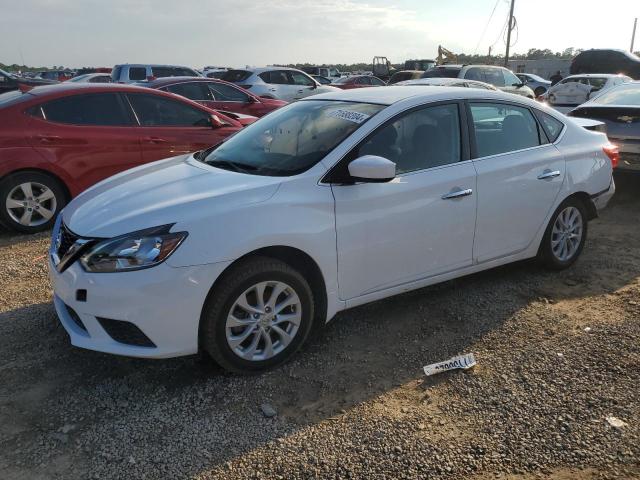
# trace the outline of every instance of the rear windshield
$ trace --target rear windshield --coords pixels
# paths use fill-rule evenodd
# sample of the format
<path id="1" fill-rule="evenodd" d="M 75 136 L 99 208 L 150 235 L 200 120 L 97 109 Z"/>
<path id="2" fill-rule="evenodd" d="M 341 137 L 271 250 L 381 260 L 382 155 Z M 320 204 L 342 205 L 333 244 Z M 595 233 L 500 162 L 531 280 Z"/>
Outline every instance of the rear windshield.
<path id="1" fill-rule="evenodd" d="M 422 74 L 422 78 L 457 78 L 461 69 L 462 68 L 458 68 L 452 67 L 454 68 L 442 67 L 436 67 L 430 69 L 426 71 Z"/>
<path id="2" fill-rule="evenodd" d="M 623 105 L 640 106 L 640 84 L 633 85 L 626 85 L 615 88 L 608 91 L 605 90 L 602 94 L 593 99 L 594 103 L 606 105 Z"/>
<path id="3" fill-rule="evenodd" d="M 235 83 L 236 82 L 241 82 L 249 78 L 252 74 L 252 72 L 244 70 L 230 70 L 225 72 L 221 79 L 227 81 Z"/>

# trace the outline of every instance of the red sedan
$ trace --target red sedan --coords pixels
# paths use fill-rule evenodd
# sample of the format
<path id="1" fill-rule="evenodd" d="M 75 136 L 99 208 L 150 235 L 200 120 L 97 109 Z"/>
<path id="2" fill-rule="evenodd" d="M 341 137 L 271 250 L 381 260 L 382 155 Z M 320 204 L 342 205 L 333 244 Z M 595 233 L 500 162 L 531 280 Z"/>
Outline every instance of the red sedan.
<path id="1" fill-rule="evenodd" d="M 334 81 L 331 85 L 343 89 L 350 89 L 371 87 L 384 86 L 387 84 L 383 81 L 377 77 L 369 75 L 356 75 L 354 76 L 346 77 L 342 77 Z"/>
<path id="2" fill-rule="evenodd" d="M 26 233 L 47 229 L 54 221 L 56 215 L 70 199 L 94 184 L 121 171 L 149 162 L 203 149 L 220 142 L 243 127 L 243 123 L 255 122 L 255 117 L 242 118 L 242 122 L 179 96 L 155 90 L 118 84 L 65 84 L 35 88 L 27 92 L 15 91 L 0 95 L 0 211 L 0 222 L 7 228 Z"/>
<path id="3" fill-rule="evenodd" d="M 287 104 L 286 101 L 274 99 L 261 98 L 234 84 L 221 80 L 197 77 L 168 77 L 146 82 L 142 82 L 137 85 L 154 88 L 180 95 L 214 109 L 259 117 Z"/>

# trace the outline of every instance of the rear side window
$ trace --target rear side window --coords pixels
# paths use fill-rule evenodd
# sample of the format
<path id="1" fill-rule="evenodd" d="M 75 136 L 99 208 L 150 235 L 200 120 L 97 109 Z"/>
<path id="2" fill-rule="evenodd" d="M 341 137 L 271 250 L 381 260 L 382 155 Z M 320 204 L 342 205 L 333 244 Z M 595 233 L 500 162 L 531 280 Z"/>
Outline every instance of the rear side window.
<path id="1" fill-rule="evenodd" d="M 457 78 L 461 69 L 462 68 L 458 68 L 436 67 L 437 68 L 432 68 L 426 71 L 422 74 L 422 78 Z"/>
<path id="2" fill-rule="evenodd" d="M 114 93 L 100 93 L 65 97 L 42 104 L 38 112 L 38 116 L 50 122 L 78 125 L 109 126 L 125 126 L 132 125 L 129 117 L 123 107 L 118 94 Z"/>
<path id="3" fill-rule="evenodd" d="M 210 126 L 210 118 L 209 114 L 192 106 L 173 99 L 162 97 L 158 95 L 138 94 L 127 94 L 136 115 L 139 121 L 141 126 L 174 126 L 185 127 Z"/>
<path id="4" fill-rule="evenodd" d="M 162 78 L 180 76 L 198 76 L 193 70 L 181 67 L 152 67 L 152 75 L 157 78 Z"/>
<path id="5" fill-rule="evenodd" d="M 220 83 L 208 83 L 208 86 L 213 96 L 213 100 L 220 101 L 247 102 L 250 96 L 239 89 L 231 86 Z"/>
<path id="6" fill-rule="evenodd" d="M 222 77 L 223 80 L 234 83 L 244 81 L 248 79 L 252 74 L 252 72 L 244 70 L 230 70 L 226 71 Z"/>
<path id="7" fill-rule="evenodd" d="M 534 110 L 535 113 L 547 136 L 552 143 L 556 141 L 562 131 L 564 124 L 550 115 L 546 113 L 542 112 L 538 110 Z"/>
<path id="8" fill-rule="evenodd" d="M 146 73 L 146 68 L 144 67 L 130 67 L 129 70 L 129 80 L 139 81 L 140 80 L 146 80 L 147 76 Z"/>
<path id="9" fill-rule="evenodd" d="M 181 83 L 173 85 L 167 87 L 166 90 L 170 92 L 187 98 L 196 101 L 201 101 L 212 100 L 211 93 L 204 82 L 190 82 L 186 83 Z"/>
<path id="10" fill-rule="evenodd" d="M 473 121 L 476 140 L 477 156 L 482 157 L 511 152 L 541 145 L 540 135 L 537 122 L 531 113 L 527 108 L 504 104 L 478 103 L 471 103 L 470 107 Z"/>

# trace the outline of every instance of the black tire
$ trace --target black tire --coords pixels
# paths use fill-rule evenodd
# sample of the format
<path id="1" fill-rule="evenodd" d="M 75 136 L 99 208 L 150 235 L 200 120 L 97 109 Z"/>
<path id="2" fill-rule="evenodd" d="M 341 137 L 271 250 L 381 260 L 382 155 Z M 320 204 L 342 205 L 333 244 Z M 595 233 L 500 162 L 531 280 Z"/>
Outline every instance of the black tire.
<path id="1" fill-rule="evenodd" d="M 535 96 L 536 98 L 541 95 L 545 93 L 547 89 L 541 86 L 538 86 L 534 91 Z"/>
<path id="2" fill-rule="evenodd" d="M 303 344 L 311 332 L 314 316 L 314 296 L 308 283 L 298 271 L 282 261 L 267 257 L 253 257 L 240 262 L 223 275 L 209 294 L 201 315 L 200 332 L 200 347 L 204 350 L 223 368 L 232 372 L 244 374 L 254 373 L 278 366 L 289 359 Z M 236 300 L 248 289 L 260 282 L 277 281 L 286 283 L 294 290 L 300 300 L 302 308 L 301 320 L 297 332 L 289 344 L 279 353 L 267 360 L 249 360 L 242 358 L 233 351 L 226 338 L 226 320 Z"/>
<path id="3" fill-rule="evenodd" d="M 31 234 L 51 228 L 59 212 L 66 204 L 68 199 L 64 188 L 58 180 L 51 176 L 44 173 L 26 171 L 6 176 L 0 183 L 0 223 L 8 229 L 22 233 Z M 53 199 L 44 200 L 41 204 L 23 209 L 12 209 L 10 213 L 6 203 L 10 194 L 15 201 L 17 195 L 22 197 L 24 192 L 15 190 L 18 186 L 28 183 L 33 184 L 35 188 L 33 190 L 34 198 L 38 196 L 38 192 L 42 192 L 37 185 L 48 188 L 53 194 Z M 15 219 L 29 208 L 33 209 L 28 211 L 32 214 L 33 225 L 24 225 Z M 54 212 L 50 218 L 46 219 L 38 213 L 41 208 Z M 28 197 L 23 199 L 27 201 Z"/>
<path id="4" fill-rule="evenodd" d="M 552 216 L 547 227 L 540 246 L 538 254 L 538 258 L 545 267 L 554 270 L 562 270 L 571 266 L 579 257 L 584 247 L 586 241 L 588 229 L 587 214 L 585 206 L 581 200 L 575 197 L 570 197 L 561 203 Z M 581 217 L 582 227 L 582 232 L 580 242 L 577 248 L 570 258 L 562 260 L 554 254 L 552 246 L 552 240 L 553 228 L 560 214 L 569 207 L 575 207 L 578 211 Z"/>

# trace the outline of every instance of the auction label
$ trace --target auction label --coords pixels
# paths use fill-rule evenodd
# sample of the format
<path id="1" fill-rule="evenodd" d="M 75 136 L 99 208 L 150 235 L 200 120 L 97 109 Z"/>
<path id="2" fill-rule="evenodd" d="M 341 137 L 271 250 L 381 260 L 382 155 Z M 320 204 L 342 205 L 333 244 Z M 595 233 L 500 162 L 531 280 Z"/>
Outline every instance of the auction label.
<path id="1" fill-rule="evenodd" d="M 457 369 L 467 369 L 476 365 L 476 361 L 473 353 L 457 356 L 445 361 L 432 364 L 423 367 L 425 374 L 428 376 L 450 370 Z"/>
<path id="2" fill-rule="evenodd" d="M 349 121 L 359 124 L 363 122 L 369 118 L 369 115 L 362 113 L 357 112 L 343 109 L 339 109 L 333 111 L 328 114 L 329 116 Z"/>

